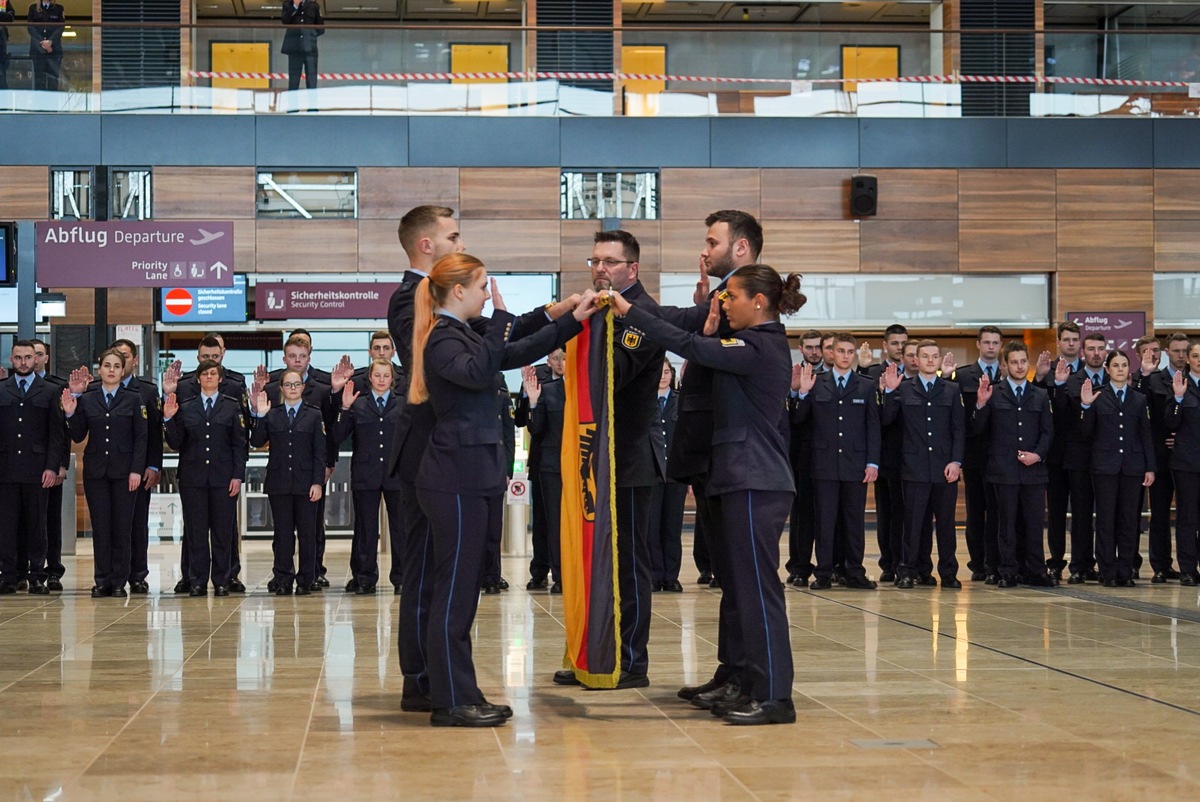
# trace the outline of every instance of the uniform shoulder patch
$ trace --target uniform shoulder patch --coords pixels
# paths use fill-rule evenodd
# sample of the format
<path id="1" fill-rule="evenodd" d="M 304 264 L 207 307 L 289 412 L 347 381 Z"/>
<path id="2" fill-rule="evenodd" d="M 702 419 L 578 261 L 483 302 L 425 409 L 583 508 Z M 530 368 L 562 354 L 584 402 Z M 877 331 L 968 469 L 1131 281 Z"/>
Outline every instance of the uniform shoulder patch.
<path id="1" fill-rule="evenodd" d="M 723 347 L 745 347 L 745 341 L 737 338 L 723 338 L 719 340 Z"/>
<path id="2" fill-rule="evenodd" d="M 624 330 L 621 340 L 623 346 L 630 350 L 636 350 L 642 343 L 644 335 L 636 329 L 631 328 Z"/>
<path id="3" fill-rule="evenodd" d="M 144 405 L 140 407 L 142 417 L 145 419 L 149 418 L 148 417 L 148 413 L 146 408 Z"/>

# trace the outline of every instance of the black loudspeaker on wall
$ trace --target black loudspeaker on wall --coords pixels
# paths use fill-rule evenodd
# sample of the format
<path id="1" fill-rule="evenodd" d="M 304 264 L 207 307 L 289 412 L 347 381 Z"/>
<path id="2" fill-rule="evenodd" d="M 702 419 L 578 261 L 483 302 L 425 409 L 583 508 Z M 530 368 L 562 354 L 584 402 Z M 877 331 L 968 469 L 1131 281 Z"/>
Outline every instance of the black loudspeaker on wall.
<path id="1" fill-rule="evenodd" d="M 875 216 L 877 212 L 878 192 L 878 179 L 872 175 L 861 174 L 851 177 L 850 212 L 852 217 L 857 218 Z"/>

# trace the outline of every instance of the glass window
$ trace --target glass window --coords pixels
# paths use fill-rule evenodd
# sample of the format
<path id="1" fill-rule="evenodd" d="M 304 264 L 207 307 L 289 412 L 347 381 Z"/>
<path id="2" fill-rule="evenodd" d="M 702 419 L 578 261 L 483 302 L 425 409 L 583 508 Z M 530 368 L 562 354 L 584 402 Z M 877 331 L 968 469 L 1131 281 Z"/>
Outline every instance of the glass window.
<path id="1" fill-rule="evenodd" d="M 111 171 L 109 220 L 146 220 L 152 218 L 152 196 L 151 171 L 147 168 L 113 168 Z"/>
<path id="2" fill-rule="evenodd" d="M 337 218 L 350 219 L 357 218 L 357 174 L 355 170 L 306 170 L 280 169 L 268 171 L 259 171 L 257 181 L 257 217 L 291 219 Z"/>
<path id="3" fill-rule="evenodd" d="M 1154 325 L 1155 329 L 1174 328 L 1192 329 L 1200 328 L 1200 273 L 1159 273 L 1154 275 Z"/>
<path id="4" fill-rule="evenodd" d="M 86 220 L 94 218 L 93 207 L 92 168 L 51 168 L 51 215 L 53 219 L 71 219 Z"/>
<path id="5" fill-rule="evenodd" d="M 659 207 L 659 177 L 657 172 L 631 172 L 563 171 L 560 182 L 561 219 L 657 219 Z"/>

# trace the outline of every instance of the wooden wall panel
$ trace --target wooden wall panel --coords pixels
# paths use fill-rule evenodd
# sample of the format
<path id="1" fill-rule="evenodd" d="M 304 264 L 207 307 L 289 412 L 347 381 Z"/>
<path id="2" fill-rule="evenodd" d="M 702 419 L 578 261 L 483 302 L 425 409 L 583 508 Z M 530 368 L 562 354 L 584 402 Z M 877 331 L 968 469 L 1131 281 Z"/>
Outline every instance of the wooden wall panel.
<path id="1" fill-rule="evenodd" d="M 1154 270 L 1160 272 L 1193 272 L 1200 271 L 1200 224 L 1196 221 L 1172 220 L 1157 220 L 1154 226 Z"/>
<path id="2" fill-rule="evenodd" d="M 623 220 L 623 227 L 637 238 L 640 249 L 639 278 L 648 291 L 657 297 L 659 290 L 659 276 L 662 271 L 661 222 L 656 220 Z M 580 291 L 590 285 L 570 286 L 569 292 Z"/>
<path id="3" fill-rule="evenodd" d="M 857 273 L 860 268 L 860 223 L 848 220 L 769 220 L 764 223 L 764 252 L 761 259 L 784 275 L 791 272 L 810 273 Z"/>
<path id="4" fill-rule="evenodd" d="M 762 169 L 761 174 L 761 207 L 763 219 L 808 219 L 845 220 L 849 218 L 850 177 L 853 171 L 846 169 Z"/>
<path id="5" fill-rule="evenodd" d="M 1040 220 L 961 220 L 959 224 L 959 267 L 962 272 L 1055 272 L 1057 263 L 1056 246 L 1056 225 L 1053 219 Z"/>
<path id="6" fill-rule="evenodd" d="M 66 315 L 62 318 L 53 318 L 53 325 L 63 324 L 76 325 L 95 325 L 95 290 L 88 288 L 69 288 L 60 290 L 65 294 L 67 302 L 66 307 Z"/>
<path id="7" fill-rule="evenodd" d="M 880 170 L 862 169 L 863 173 L 872 174 L 878 177 L 878 220 L 955 220 L 959 215 L 958 196 L 958 171 L 945 169 L 884 169 Z"/>
<path id="8" fill-rule="evenodd" d="M 108 321 L 110 325 L 146 325 L 155 318 L 156 312 L 154 305 L 153 289 L 145 288 L 114 288 L 108 290 Z"/>
<path id="9" fill-rule="evenodd" d="M 459 172 L 460 212 L 462 218 L 495 219 L 533 219 L 560 218 L 560 170 L 556 168 L 461 168 Z"/>
<path id="10" fill-rule="evenodd" d="M 458 211 L 459 201 L 459 168 L 368 168 L 364 167 L 358 170 L 359 192 L 359 219 L 394 219 L 398 221 L 411 208 L 421 205 L 437 205 L 450 207 Z"/>
<path id="11" fill-rule="evenodd" d="M 961 219 L 1004 220 L 1052 220 L 1056 213 L 1056 175 L 1054 170 L 998 170 L 959 170 L 959 210 Z"/>
<path id="12" fill-rule="evenodd" d="M 199 219 L 204 220 L 251 219 L 255 218 L 256 171 L 249 167 L 163 167 L 154 167 L 152 175 L 153 205 L 153 217 L 165 219 Z"/>
<path id="13" fill-rule="evenodd" d="M 256 239 L 257 221 L 253 219 L 240 219 L 233 221 L 234 227 L 234 271 L 240 273 L 248 273 L 255 272 L 257 255 L 257 243 Z"/>
<path id="14" fill-rule="evenodd" d="M 1055 319 L 1061 320 L 1067 312 L 1117 310 L 1146 310 L 1148 320 L 1153 320 L 1153 282 L 1151 273 L 1124 273 L 1077 271 L 1057 274 L 1055 298 Z"/>
<path id="15" fill-rule="evenodd" d="M 662 216 L 664 220 L 693 220 L 701 224 L 708 215 L 718 210 L 733 209 L 745 211 L 755 216 L 760 216 L 761 196 L 759 169 L 702 169 L 668 168 L 662 170 L 660 187 Z"/>
<path id="16" fill-rule="evenodd" d="M 958 221 L 892 221 L 876 220 L 861 224 L 861 272 L 926 273 L 958 272 Z"/>
<path id="17" fill-rule="evenodd" d="M 357 220 L 259 220 L 256 225 L 257 271 L 267 273 L 355 273 L 358 268 L 358 231 Z"/>
<path id="18" fill-rule="evenodd" d="M 1156 219 L 1183 219 L 1200 220 L 1200 170 L 1155 170 L 1154 175 L 1154 215 Z"/>
<path id="19" fill-rule="evenodd" d="M 590 271 L 585 262 L 591 253 L 594 232 L 600 227 L 599 221 L 591 220 L 561 220 L 559 247 L 559 262 L 561 266 L 560 287 L 563 295 L 567 295 L 591 286 Z"/>
<path id="20" fill-rule="evenodd" d="M 690 273 L 699 277 L 699 255 L 704 246 L 705 228 L 702 221 L 676 221 L 664 220 L 661 224 L 661 271 L 672 273 Z"/>
<path id="21" fill-rule="evenodd" d="M 1060 220 L 1057 225 L 1057 266 L 1059 272 L 1076 270 L 1089 271 L 1152 271 L 1154 262 L 1153 222 L 1146 220 Z"/>
<path id="22" fill-rule="evenodd" d="M 470 254 L 480 258 L 492 273 L 554 273 L 560 271 L 560 221 L 556 218 L 551 220 L 491 220 L 463 219 L 460 229 Z M 590 250 L 580 258 L 585 260 L 590 254 Z"/>
<path id="23" fill-rule="evenodd" d="M 358 220 L 358 271 L 362 273 L 382 273 L 391 275 L 401 273 L 409 267 L 409 261 L 399 242 L 397 234 L 398 220 Z"/>
<path id="24" fill-rule="evenodd" d="M 44 220 L 49 217 L 50 199 L 50 174 L 48 166 L 6 166 L 0 168 L 0 219 L 15 220 Z"/>
<path id="25" fill-rule="evenodd" d="M 1154 178 L 1151 170 L 1062 169 L 1057 171 L 1057 215 L 1059 219 L 1079 219 L 1084 220 L 1107 219 L 1132 220 L 1150 219 L 1153 215 Z"/>

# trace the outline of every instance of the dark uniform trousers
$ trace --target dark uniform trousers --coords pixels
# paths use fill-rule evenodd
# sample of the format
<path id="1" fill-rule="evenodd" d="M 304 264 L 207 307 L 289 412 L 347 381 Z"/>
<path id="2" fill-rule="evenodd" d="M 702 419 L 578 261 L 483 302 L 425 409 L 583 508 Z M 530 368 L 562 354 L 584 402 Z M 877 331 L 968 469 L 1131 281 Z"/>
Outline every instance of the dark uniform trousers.
<path id="1" fill-rule="evenodd" d="M 958 488 L 957 483 L 904 481 L 904 503 L 907 519 L 904 530 L 904 544 L 898 574 L 914 577 L 932 574 L 932 533 L 926 526 L 931 512 L 936 522 L 936 533 L 938 553 L 938 573 L 944 579 L 955 579 L 959 565 L 956 555 L 957 541 L 955 522 Z"/>
<path id="2" fill-rule="evenodd" d="M 1045 461 L 1048 476 L 1045 501 L 1046 511 L 1046 549 L 1049 554 L 1045 564 L 1051 571 L 1060 572 L 1069 565 L 1066 560 L 1067 528 L 1067 516 L 1070 506 L 1070 487 L 1069 472 L 1064 460 L 1065 438 L 1056 434 Z M 1048 374 L 1037 384 L 1053 394 L 1055 389 L 1055 371 L 1061 356 L 1051 364 Z M 1082 370 L 1082 360 L 1076 360 L 1076 371 Z"/>
<path id="3" fill-rule="evenodd" d="M 997 575 L 998 548 L 996 541 L 997 523 L 995 511 L 995 491 L 986 479 L 987 445 L 986 436 L 967 437 L 962 470 L 966 516 L 965 540 L 968 552 L 968 568 L 972 573 L 981 572 L 990 575 Z M 968 410 L 974 409 L 980 380 L 985 374 L 984 368 L 977 361 L 955 372 L 952 378 L 960 386 L 964 407 Z M 994 384 L 999 375 L 997 365 L 993 365 L 988 380 Z"/>
<path id="4" fill-rule="evenodd" d="M 1172 506 L 1175 494 L 1174 478 L 1171 469 L 1172 449 L 1166 444 L 1172 433 L 1166 428 L 1165 415 L 1167 404 L 1174 401 L 1171 386 L 1172 374 L 1164 369 L 1142 378 L 1138 387 L 1147 394 L 1155 453 L 1156 477 L 1148 492 L 1151 517 L 1149 531 L 1149 561 L 1154 572 L 1166 572 L 1172 569 L 1171 528 Z"/>
<path id="5" fill-rule="evenodd" d="M 117 590 L 123 588 L 129 579 L 131 539 L 136 494 L 129 491 L 129 475 L 144 474 L 147 436 L 147 414 L 138 393 L 122 387 L 117 390 L 110 405 L 106 405 L 102 389 L 89 390 L 77 398 L 77 410 L 68 420 L 68 429 L 75 443 L 88 439 L 84 454 L 84 489 L 93 527 L 94 570 L 95 586 Z"/>
<path id="6" fill-rule="evenodd" d="M 648 528 L 650 534 L 652 582 L 657 585 L 678 580 L 682 561 L 682 522 L 687 492 L 687 485 L 668 481 L 654 485 L 650 500 L 650 516 Z"/>
<path id="7" fill-rule="evenodd" d="M 533 554 L 530 564 L 530 573 L 532 579 L 545 579 L 548 574 L 556 580 L 561 580 L 561 512 L 562 478 L 559 472 L 542 470 L 537 473 L 534 485 L 532 502 Z"/>
<path id="8" fill-rule="evenodd" d="M 403 694 L 407 697 L 429 696 L 427 644 L 429 616 L 433 598 L 434 582 L 434 551 L 431 525 L 421 505 L 417 489 L 411 481 L 401 481 L 400 506 L 404 524 L 403 591 L 399 607 L 398 636 L 399 661 L 404 678 Z"/>
<path id="9" fill-rule="evenodd" d="M 650 632 L 652 580 L 649 534 L 650 508 L 653 487 L 617 487 L 617 547 L 619 564 L 633 567 L 618 571 L 621 597 L 621 671 L 642 675 L 648 671 L 648 641 Z"/>
<path id="10" fill-rule="evenodd" d="M 14 584 L 22 579 L 44 582 L 47 545 L 46 528 L 47 490 L 42 487 L 42 475 L 47 470 L 57 471 L 63 447 L 65 432 L 59 398 L 62 388 L 32 375 L 25 377 L 26 390 L 22 393 L 15 374 L 0 384 L 0 504 L 5 512 L 0 517 L 0 586 Z"/>
<path id="11" fill-rule="evenodd" d="M 531 409 L 527 398 L 523 393 L 517 405 L 515 425 L 527 427 L 530 437 L 529 460 L 528 469 L 533 480 L 531 509 L 532 517 L 532 555 L 529 566 L 531 580 L 543 581 L 551 574 L 555 580 L 561 580 L 561 461 L 560 457 L 565 394 L 563 382 L 552 373 L 546 364 L 536 369 L 541 391 L 538 404 Z"/>
<path id="12" fill-rule="evenodd" d="M 354 515 L 354 524 L 350 558 L 351 573 L 360 587 L 374 587 L 379 581 L 378 546 L 380 535 L 380 504 L 384 502 L 387 510 L 391 559 L 389 578 L 394 587 L 402 584 L 402 571 L 404 522 L 398 480 L 390 477 L 388 461 L 397 421 L 402 411 L 402 403 L 391 390 L 382 411 L 372 391 L 368 386 L 348 411 L 338 407 L 335 436 L 338 443 L 353 437 L 351 480 Z"/>
<path id="13" fill-rule="evenodd" d="M 815 540 L 814 520 L 815 516 L 813 481 L 805 460 L 792 459 L 796 490 L 789 521 L 789 559 L 786 566 L 789 575 L 794 574 L 808 580 L 814 570 L 813 555 Z"/>
<path id="14" fill-rule="evenodd" d="M 1069 378 L 1065 384 L 1055 388 L 1052 396 L 1055 407 L 1055 434 L 1064 440 L 1064 461 L 1067 471 L 1071 518 L 1069 571 L 1073 574 L 1084 574 L 1095 569 L 1094 530 L 1095 495 L 1093 490 L 1090 457 L 1090 447 L 1079 431 L 1081 414 L 1080 387 L 1084 381 L 1090 381 L 1086 371 L 1080 371 Z"/>
<path id="15" fill-rule="evenodd" d="M 1197 574 L 1197 539 L 1200 535 L 1200 389 L 1188 373 L 1188 383 L 1181 403 L 1175 400 L 1173 391 L 1164 413 L 1167 428 L 1175 433 L 1175 442 L 1170 465 L 1176 493 L 1176 553 L 1180 573 Z"/>
<path id="16" fill-rule="evenodd" d="M 255 418 L 250 440 L 252 448 L 270 443 L 269 459 L 264 487 L 270 502 L 273 520 L 274 579 L 281 586 L 291 588 L 293 580 L 302 587 L 316 582 L 318 566 L 317 536 L 319 504 L 308 499 L 311 485 L 323 486 L 327 443 L 324 427 L 324 412 L 318 407 L 302 404 L 297 407 L 294 421 L 290 423 L 287 409 L 284 405 L 275 406 L 263 417 Z M 299 563 L 293 562 L 299 540 Z"/>
<path id="17" fill-rule="evenodd" d="M 1041 576 L 1046 571 L 1041 533 L 1044 517 L 1045 485 L 996 483 L 995 487 L 997 502 L 997 521 L 1000 557 L 998 565 L 1000 576 L 1015 580 L 1020 574 L 1029 577 Z M 1023 552 L 1023 562 L 1018 562 L 1018 551 Z"/>
<path id="18" fill-rule="evenodd" d="M 188 579 L 192 587 L 205 588 L 211 578 L 213 586 L 227 586 L 232 576 L 233 529 L 237 499 L 230 496 L 228 487 L 188 487 L 180 485 L 179 490 L 187 528 L 192 534 L 188 541 L 189 565 Z"/>
<path id="19" fill-rule="evenodd" d="M 817 565 L 815 575 L 822 578 L 828 578 L 835 574 L 841 574 L 849 578 L 865 579 L 865 570 L 862 564 L 865 550 L 864 535 L 864 514 L 866 502 L 867 484 L 861 480 L 841 481 L 822 478 L 813 478 L 815 516 L 817 533 L 816 544 Z M 844 535 L 842 556 L 840 562 L 835 553 L 835 531 Z"/>

